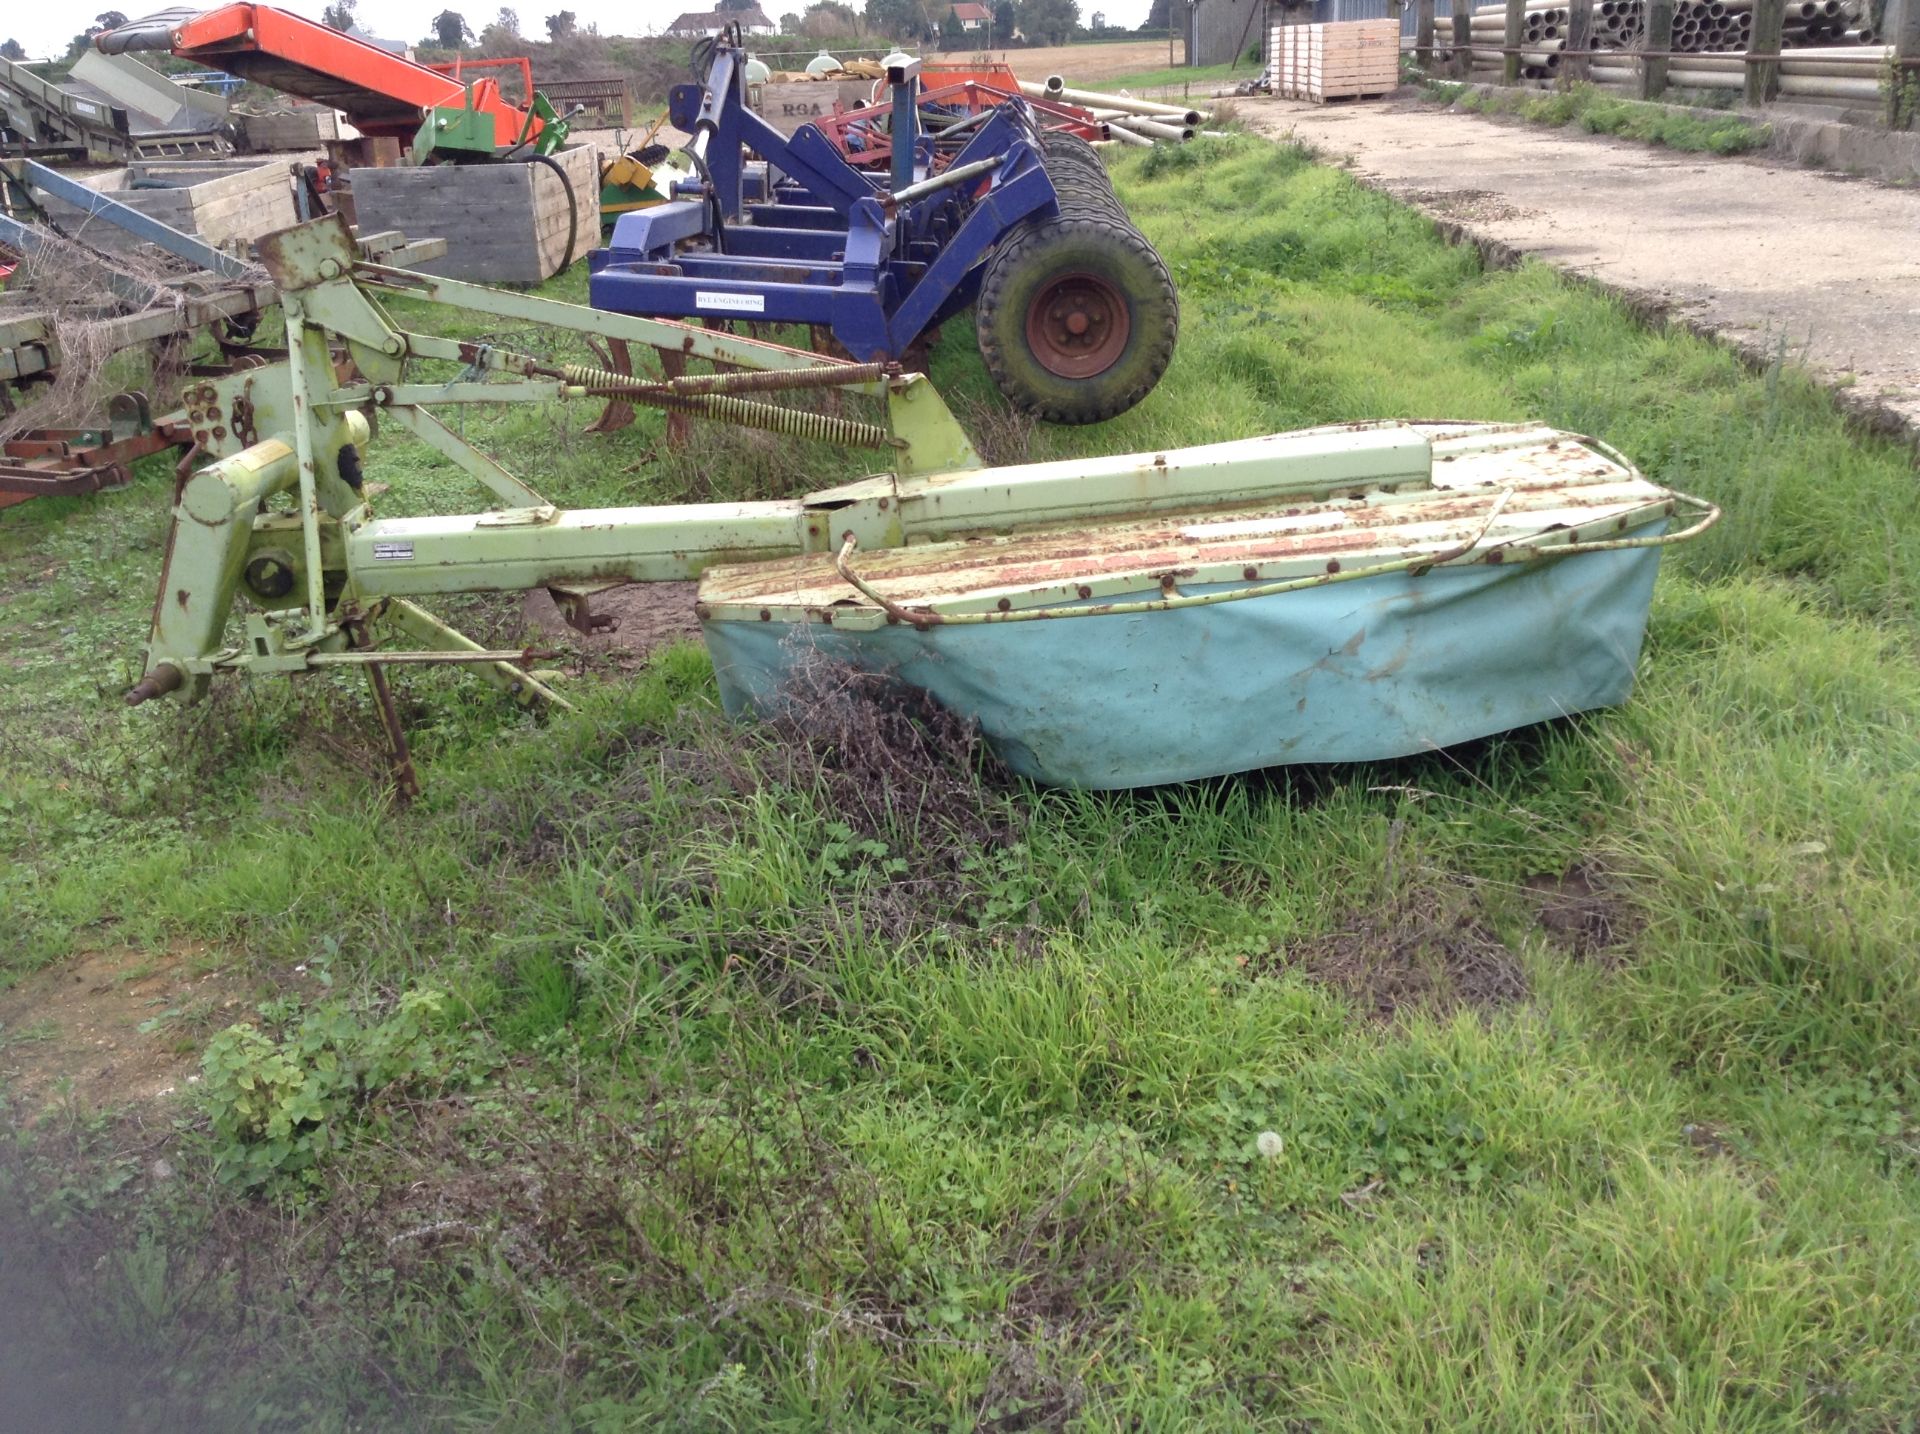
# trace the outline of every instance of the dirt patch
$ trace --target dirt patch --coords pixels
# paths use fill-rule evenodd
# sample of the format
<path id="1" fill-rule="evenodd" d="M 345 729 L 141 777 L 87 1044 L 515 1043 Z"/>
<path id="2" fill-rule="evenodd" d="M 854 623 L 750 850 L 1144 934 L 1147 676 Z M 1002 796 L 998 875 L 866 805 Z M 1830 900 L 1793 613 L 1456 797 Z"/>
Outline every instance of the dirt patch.
<path id="1" fill-rule="evenodd" d="M 1096 82 L 1170 68 L 1184 63 L 1184 46 L 1176 41 L 1171 50 L 1165 37 L 1135 42 L 1112 43 L 955 53 L 941 58 L 960 61 L 988 58 L 1009 64 L 1021 80 L 1043 84 L 1049 75 L 1060 74 L 1069 87 L 1100 87 Z M 1216 83 L 1210 80 L 1194 88 L 1210 94 Z M 1247 72 L 1257 74 L 1257 66 Z"/>
<path id="2" fill-rule="evenodd" d="M 588 656 L 609 658 L 623 665 L 638 667 L 655 650 L 683 640 L 698 639 L 701 627 L 693 609 L 698 584 L 689 582 L 630 584 L 592 596 L 589 606 L 596 619 L 611 619 L 611 625 L 584 635 L 567 623 L 550 594 L 538 588 L 525 597 L 521 610 L 530 627 L 546 638 L 570 644 Z"/>
<path id="3" fill-rule="evenodd" d="M 1602 870 L 1582 861 L 1559 875 L 1543 874 L 1528 878 L 1523 884 L 1536 903 L 1536 923 L 1555 945 L 1582 959 L 1603 959 L 1623 945 L 1637 927 L 1637 917 Z"/>
<path id="4" fill-rule="evenodd" d="M 1529 217 L 1526 212 L 1489 191 L 1480 189 L 1434 190 L 1414 190 L 1398 191 L 1398 198 L 1423 209 L 1461 222 L 1488 222 Z"/>
<path id="5" fill-rule="evenodd" d="M 1517 1003 L 1530 994 L 1526 975 L 1511 951 L 1484 922 L 1466 888 L 1438 885 L 1413 888 L 1385 906 L 1352 912 L 1331 932 L 1294 941 L 1276 953 L 1275 963 L 1345 992 L 1377 1019 L 1389 1022 L 1405 1008 L 1447 1013 L 1463 1007 L 1489 1011 Z"/>
<path id="6" fill-rule="evenodd" d="M 202 947 L 183 946 L 158 954 L 122 949 L 86 953 L 60 965 L 28 976 L 0 994 L 0 1093 L 27 1117 L 70 1098 L 83 1109 L 94 1110 L 155 1100 L 183 1087 L 193 1077 L 203 1036 L 213 1025 L 228 1023 L 243 1004 L 244 985 L 233 974 L 209 969 L 209 953 Z"/>

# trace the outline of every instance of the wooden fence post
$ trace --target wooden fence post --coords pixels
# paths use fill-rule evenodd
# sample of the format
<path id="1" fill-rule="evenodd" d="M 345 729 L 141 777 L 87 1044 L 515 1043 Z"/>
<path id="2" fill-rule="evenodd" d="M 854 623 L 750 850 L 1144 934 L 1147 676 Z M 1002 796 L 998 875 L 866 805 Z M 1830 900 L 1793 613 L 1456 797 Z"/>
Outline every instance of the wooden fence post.
<path id="1" fill-rule="evenodd" d="M 1519 81 L 1521 64 L 1520 48 L 1523 38 L 1527 0 L 1506 0 L 1503 64 L 1502 76 L 1505 84 L 1514 85 Z"/>
<path id="2" fill-rule="evenodd" d="M 1779 66 L 1785 14 L 1785 0 L 1754 0 L 1752 29 L 1748 47 L 1749 55 L 1767 57 L 1756 61 L 1750 58 L 1745 75 L 1745 100 L 1750 105 L 1762 105 L 1778 97 Z"/>
<path id="3" fill-rule="evenodd" d="M 1674 14 L 1674 0 L 1646 0 L 1645 48 L 1649 53 L 1640 61 L 1640 98 L 1644 100 L 1659 99 L 1667 89 L 1668 53 L 1671 49 Z"/>
<path id="4" fill-rule="evenodd" d="M 1587 80 L 1590 70 L 1590 59 L 1584 52 L 1591 47 L 1592 5 L 1589 0 L 1573 0 L 1570 10 L 1566 42 L 1567 53 L 1562 58 L 1561 76 L 1570 83 Z"/>
<path id="5" fill-rule="evenodd" d="M 1891 128 L 1912 129 L 1920 119 L 1920 0 L 1889 0 L 1885 12 L 1893 68 L 1889 83 L 1887 121 Z"/>
<path id="6" fill-rule="evenodd" d="M 1454 50 L 1460 80 L 1470 80 L 1472 73 L 1472 22 L 1473 0 L 1451 0 L 1451 20 Z"/>
<path id="7" fill-rule="evenodd" d="M 1415 47 L 1417 61 L 1423 72 L 1430 73 L 1432 68 L 1436 21 L 1435 16 L 1436 7 L 1435 0 L 1417 0 L 1416 8 Z"/>

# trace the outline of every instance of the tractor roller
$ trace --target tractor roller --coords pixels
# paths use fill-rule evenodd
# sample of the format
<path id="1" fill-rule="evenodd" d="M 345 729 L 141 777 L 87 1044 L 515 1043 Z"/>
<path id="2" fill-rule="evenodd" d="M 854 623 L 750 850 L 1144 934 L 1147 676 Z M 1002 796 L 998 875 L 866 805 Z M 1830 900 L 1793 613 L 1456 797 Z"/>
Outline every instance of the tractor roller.
<path id="1" fill-rule="evenodd" d="M 996 385 L 1015 405 L 1049 422 L 1086 425 L 1106 420 L 1134 406 L 1152 390 L 1170 362 L 1178 330 L 1178 302 L 1173 282 L 1161 257 L 1120 212 L 1102 212 L 1063 193 L 1058 217 L 1030 220 L 989 257 L 976 304 L 976 326 L 981 355 Z"/>
<path id="2" fill-rule="evenodd" d="M 735 39 L 703 49 L 703 81 L 673 88 L 669 105 L 674 124 L 694 137 L 685 148 L 690 176 L 671 183 L 665 201 L 619 216 L 609 245 L 591 256 L 590 301 L 602 312 L 668 319 L 806 325 L 860 363 L 909 363 L 924 335 L 973 306 L 982 356 L 998 388 L 1014 406 L 1044 420 L 1081 425 L 1130 409 L 1152 389 L 1170 360 L 1177 329 L 1177 300 L 1165 264 L 1127 218 L 1097 152 L 1077 136 L 1045 132 L 1028 101 L 1012 96 L 973 117 L 937 172 L 934 138 L 921 130 L 920 61 L 900 53 L 884 59 L 889 125 L 886 170 L 862 170 L 816 125 L 783 134 L 751 109 L 747 96 L 744 53 Z"/>
<path id="3" fill-rule="evenodd" d="M 1042 148 L 1050 168 L 1057 168 L 1062 165 L 1072 165 L 1097 173 L 1105 183 L 1106 174 L 1103 162 L 1090 143 L 1076 135 L 1051 131 L 1042 138 Z"/>

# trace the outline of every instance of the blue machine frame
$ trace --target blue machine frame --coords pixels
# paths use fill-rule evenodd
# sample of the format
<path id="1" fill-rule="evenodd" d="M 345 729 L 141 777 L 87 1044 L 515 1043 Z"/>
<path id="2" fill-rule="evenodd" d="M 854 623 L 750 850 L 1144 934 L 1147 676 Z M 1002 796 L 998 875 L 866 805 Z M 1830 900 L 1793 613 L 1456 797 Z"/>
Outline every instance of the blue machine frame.
<path id="1" fill-rule="evenodd" d="M 591 254 L 590 304 L 599 310 L 647 316 L 803 323 L 825 327 L 858 362 L 898 360 L 921 333 L 972 304 L 987 255 L 1006 234 L 1027 218 L 1059 212 L 1030 109 L 1013 101 L 994 111 L 940 175 L 929 177 L 933 138 L 913 132 L 894 147 L 895 165 L 885 184 L 850 165 L 813 125 L 786 137 L 746 107 L 743 53 L 727 46 L 717 48 L 705 83 L 676 86 L 669 97 L 672 122 L 694 136 L 686 151 L 703 177 L 676 185 L 669 202 L 621 216 L 609 247 Z M 917 127 L 917 62 L 891 71 L 895 121 Z M 748 164 L 748 150 L 766 164 Z"/>

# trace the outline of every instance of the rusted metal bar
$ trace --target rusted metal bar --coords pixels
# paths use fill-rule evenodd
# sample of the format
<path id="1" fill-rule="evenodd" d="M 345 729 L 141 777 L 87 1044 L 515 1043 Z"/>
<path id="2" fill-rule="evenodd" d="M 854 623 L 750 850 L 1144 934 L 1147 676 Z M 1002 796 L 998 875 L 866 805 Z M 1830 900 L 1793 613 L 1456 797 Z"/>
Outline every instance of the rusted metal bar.
<path id="1" fill-rule="evenodd" d="M 469 650 L 435 650 L 368 652 L 355 651 L 310 653 L 303 659 L 308 666 L 360 667 L 384 664 L 411 665 L 452 665 L 503 662 L 521 664 L 558 657 L 558 650 L 533 648 L 496 650 L 477 648 Z"/>
<path id="2" fill-rule="evenodd" d="M 1520 50 L 1525 34 L 1527 0 L 1507 0 L 1506 6 L 1503 57 L 1503 80 L 1510 86 L 1518 81 L 1522 64 Z"/>
<path id="3" fill-rule="evenodd" d="M 396 800 L 402 806 L 408 805 L 420 795 L 420 784 L 412 762 L 408 740 L 397 709 L 383 663 L 373 662 L 366 667 L 387 742 Z"/>

